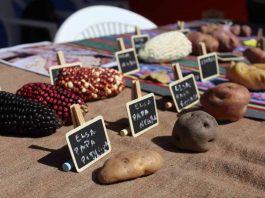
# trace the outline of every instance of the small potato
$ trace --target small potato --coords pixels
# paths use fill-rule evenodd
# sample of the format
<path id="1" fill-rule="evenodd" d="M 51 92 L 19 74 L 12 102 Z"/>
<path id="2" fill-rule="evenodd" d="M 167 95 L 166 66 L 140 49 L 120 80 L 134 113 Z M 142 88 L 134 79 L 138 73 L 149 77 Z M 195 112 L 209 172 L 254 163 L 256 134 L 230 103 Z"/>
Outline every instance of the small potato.
<path id="1" fill-rule="evenodd" d="M 103 184 L 108 184 L 131 179 L 137 178 L 145 175 L 149 175 L 157 171 L 162 167 L 163 161 L 161 155 L 154 151 L 150 150 L 139 150 L 137 151 L 125 151 L 118 154 L 110 158 L 105 162 L 98 175 L 98 181 Z"/>
<path id="2" fill-rule="evenodd" d="M 247 48 L 249 49 L 245 50 L 243 54 L 244 54 L 251 63 L 265 63 L 265 53 L 262 49 L 258 48 Z"/>
<path id="3" fill-rule="evenodd" d="M 223 29 L 218 29 L 211 34 L 214 38 L 218 40 L 220 45 L 220 51 L 229 52 L 233 51 L 234 49 L 240 45 L 240 42 L 237 36 L 236 36 L 231 32 L 229 30 Z"/>
<path id="4" fill-rule="evenodd" d="M 242 25 L 241 28 L 241 34 L 239 35 L 244 36 L 251 36 L 252 34 L 252 30 L 250 26 L 246 25 Z"/>
<path id="5" fill-rule="evenodd" d="M 240 25 L 236 24 L 237 25 L 233 25 L 230 29 L 232 33 L 238 36 L 238 34 L 239 36 L 241 32 L 241 28 Z"/>
<path id="6" fill-rule="evenodd" d="M 195 55 L 200 55 L 200 51 L 201 51 L 199 43 L 202 42 L 204 42 L 206 47 L 207 53 L 214 52 L 216 52 L 217 51 L 219 47 L 219 43 L 216 39 L 209 35 L 201 33 L 202 32 L 190 32 L 187 36 L 190 41 L 191 41 L 192 45 L 192 53 Z"/>

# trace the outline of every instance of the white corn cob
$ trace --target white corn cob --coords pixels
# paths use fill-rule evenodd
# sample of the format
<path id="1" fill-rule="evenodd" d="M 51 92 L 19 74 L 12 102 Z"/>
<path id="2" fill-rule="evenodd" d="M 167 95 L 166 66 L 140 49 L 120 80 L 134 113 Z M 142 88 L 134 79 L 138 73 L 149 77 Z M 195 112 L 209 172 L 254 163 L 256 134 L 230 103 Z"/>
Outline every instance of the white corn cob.
<path id="1" fill-rule="evenodd" d="M 169 32 L 163 33 L 151 39 L 146 43 L 144 48 L 139 51 L 139 57 L 143 60 L 149 62 L 156 62 L 171 61 L 179 59 L 184 57 L 190 54 L 192 50 L 192 46 L 191 43 L 184 34 L 179 31 L 171 31 Z"/>

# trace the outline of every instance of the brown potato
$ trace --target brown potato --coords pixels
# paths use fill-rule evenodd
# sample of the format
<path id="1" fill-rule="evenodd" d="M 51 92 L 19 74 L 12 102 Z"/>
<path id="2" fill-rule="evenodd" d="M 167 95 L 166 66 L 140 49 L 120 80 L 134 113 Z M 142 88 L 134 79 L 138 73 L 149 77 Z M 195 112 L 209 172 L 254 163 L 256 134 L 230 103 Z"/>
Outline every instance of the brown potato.
<path id="1" fill-rule="evenodd" d="M 249 49 L 245 50 L 243 54 L 244 54 L 251 63 L 265 63 L 265 52 L 259 48 L 247 48 Z"/>
<path id="2" fill-rule="evenodd" d="M 199 43 L 202 42 L 204 42 L 206 47 L 207 53 L 214 52 L 216 52 L 217 51 L 219 47 L 219 43 L 216 39 L 209 35 L 201 33 L 202 32 L 190 32 L 187 36 L 190 41 L 191 41 L 192 45 L 192 53 L 195 55 L 200 55 L 200 51 L 201 51 Z"/>
<path id="3" fill-rule="evenodd" d="M 231 27 L 230 29 L 232 33 L 238 36 L 238 34 L 239 36 L 241 32 L 241 28 L 240 25 L 237 24 L 232 26 Z"/>
<path id="4" fill-rule="evenodd" d="M 227 68 L 226 73 L 227 78 L 233 82 L 238 83 L 243 85 L 249 89 L 254 90 L 265 90 L 265 65 L 261 64 L 248 65 L 244 63 L 232 63 L 230 67 Z"/>
<path id="5" fill-rule="evenodd" d="M 242 118 L 247 110 L 247 106 L 249 102 L 250 98 L 250 94 L 248 90 L 244 86 L 236 84 L 237 83 L 223 83 L 215 87 L 209 89 L 204 93 L 200 99 L 200 101 L 205 111 L 212 115 L 216 120 L 223 121 L 236 121 Z"/>
<path id="6" fill-rule="evenodd" d="M 149 175 L 157 171 L 162 167 L 163 161 L 161 155 L 154 151 L 150 150 L 140 150 L 136 151 L 128 151 L 122 152 L 110 158 L 105 162 L 98 175 L 98 179 L 100 183 L 104 184 L 108 184 L 131 179 L 137 178 L 145 175 Z"/>
<path id="7" fill-rule="evenodd" d="M 215 119 L 210 115 L 207 113 L 203 111 L 192 111 L 194 112 L 189 112 L 181 115 L 176 122 L 173 129 L 172 133 L 173 141 L 176 146 L 181 149 L 186 150 L 197 152 L 204 152 L 208 151 L 211 147 L 217 135 L 217 128 L 218 124 Z"/>
<path id="8" fill-rule="evenodd" d="M 234 49 L 240 45 L 240 42 L 237 36 L 235 36 L 230 30 L 223 28 L 221 28 L 215 31 L 211 34 L 214 38 L 218 40 L 220 45 L 220 51 L 229 52 L 233 51 Z"/>
<path id="9" fill-rule="evenodd" d="M 246 25 L 242 25 L 241 28 L 241 34 L 239 35 L 244 36 L 251 36 L 252 34 L 252 30 L 250 26 Z"/>

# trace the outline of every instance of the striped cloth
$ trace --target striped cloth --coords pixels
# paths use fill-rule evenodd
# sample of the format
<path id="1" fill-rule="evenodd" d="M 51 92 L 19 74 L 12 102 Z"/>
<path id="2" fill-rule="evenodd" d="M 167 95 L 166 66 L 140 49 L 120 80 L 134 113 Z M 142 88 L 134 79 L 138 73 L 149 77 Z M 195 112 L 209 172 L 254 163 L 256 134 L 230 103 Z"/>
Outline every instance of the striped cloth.
<path id="1" fill-rule="evenodd" d="M 123 34 L 125 35 L 113 36 L 108 36 L 99 38 L 89 39 L 79 41 L 68 44 L 81 48 L 92 50 L 101 53 L 112 55 L 117 51 L 119 51 L 116 39 L 120 37 L 124 39 L 125 47 L 130 49 L 131 45 L 130 37 L 131 39 L 131 34 Z M 251 100 L 248 106 L 248 110 L 246 116 L 248 117 L 260 119 L 265 119 L 265 91 L 259 92 L 255 92 L 251 91 Z M 138 79 L 142 75 L 149 72 L 153 71 L 166 70 L 172 81 L 173 79 L 173 74 L 171 70 L 170 63 L 150 64 L 140 63 L 141 70 L 139 72 L 126 76 L 127 85 L 130 86 L 132 79 Z M 146 91 L 155 93 L 163 96 L 170 97 L 170 93 L 168 88 L 168 84 L 157 83 L 145 80 L 141 80 L 142 89 Z M 188 56 L 183 59 L 178 61 L 180 64 L 184 75 L 191 73 L 198 74 L 198 67 L 197 60 L 195 56 Z M 221 77 L 205 82 L 196 81 L 199 89 L 199 93 L 202 94 L 209 88 L 215 86 L 220 83 L 229 81 L 224 77 L 225 69 L 221 64 L 220 69 Z M 163 32 L 170 30 L 172 26 L 165 26 L 162 28 L 153 30 L 145 31 L 143 32 L 148 34 L 152 37 Z"/>

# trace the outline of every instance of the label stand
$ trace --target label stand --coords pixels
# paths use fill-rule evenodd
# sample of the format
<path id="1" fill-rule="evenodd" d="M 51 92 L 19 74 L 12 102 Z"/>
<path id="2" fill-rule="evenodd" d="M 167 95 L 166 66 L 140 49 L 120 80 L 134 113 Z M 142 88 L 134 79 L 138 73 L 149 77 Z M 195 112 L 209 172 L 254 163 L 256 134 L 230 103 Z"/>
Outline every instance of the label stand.
<path id="1" fill-rule="evenodd" d="M 79 126 L 83 125 L 85 122 L 84 115 L 83 117 L 82 111 L 79 104 L 74 104 L 73 106 L 72 104 L 70 108 L 71 118 L 75 129 L 76 128 Z M 67 161 L 62 164 L 62 169 L 67 172 L 73 169 L 74 165 L 72 160 Z"/>
<path id="2" fill-rule="evenodd" d="M 177 21 L 177 30 L 178 30 L 185 34 L 189 32 L 190 32 L 190 30 L 186 28 L 185 30 L 185 22 L 183 21 L 179 21 L 181 20 Z"/>
<path id="3" fill-rule="evenodd" d="M 174 76 L 174 80 L 176 81 L 183 78 L 183 77 L 180 67 L 179 63 L 174 63 L 176 64 L 172 64 L 172 68 Z M 166 102 L 165 105 L 165 109 L 170 109 L 174 107 L 175 106 L 173 100 Z"/>
<path id="4" fill-rule="evenodd" d="M 125 46 L 123 38 L 117 38 L 117 40 L 120 51 L 124 51 L 126 49 Z"/>
<path id="5" fill-rule="evenodd" d="M 57 61 L 59 64 L 60 65 L 65 65 L 66 63 L 63 51 L 58 51 L 57 54 Z"/>
<path id="6" fill-rule="evenodd" d="M 265 48 L 265 40 L 263 34 L 263 29 L 261 28 L 259 28 L 257 34 L 257 39 L 256 37 L 257 43 L 257 47 L 263 50 L 264 52 Z"/>
<path id="7" fill-rule="evenodd" d="M 141 88 L 139 80 L 134 80 L 132 81 L 131 96 L 131 100 L 137 99 L 142 97 Z M 131 134 L 130 127 L 128 127 L 126 128 L 121 130 L 119 134 L 122 136 L 126 136 L 130 134 Z"/>
<path id="8" fill-rule="evenodd" d="M 201 42 L 199 43 L 200 47 L 200 55 L 207 55 L 207 52 L 206 47 L 204 42 Z"/>
<path id="9" fill-rule="evenodd" d="M 135 33 L 138 37 L 139 36 L 141 35 L 141 31 L 139 26 L 136 26 L 135 29 Z"/>

